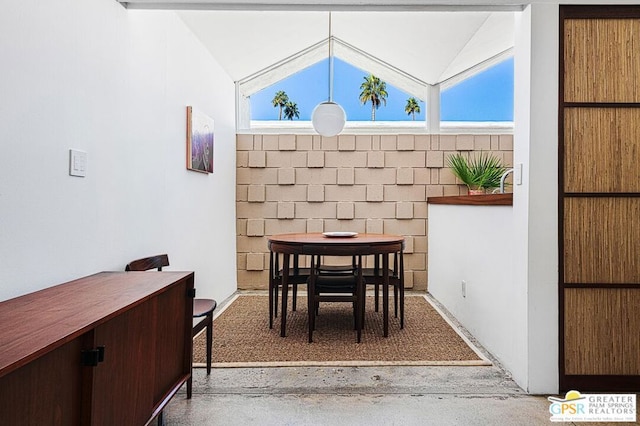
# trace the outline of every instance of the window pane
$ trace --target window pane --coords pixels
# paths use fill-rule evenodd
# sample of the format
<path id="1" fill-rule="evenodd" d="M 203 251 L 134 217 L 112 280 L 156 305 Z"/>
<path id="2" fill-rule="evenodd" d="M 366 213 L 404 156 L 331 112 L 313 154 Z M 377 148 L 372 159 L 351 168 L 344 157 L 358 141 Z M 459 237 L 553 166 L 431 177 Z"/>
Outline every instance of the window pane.
<path id="1" fill-rule="evenodd" d="M 334 100 L 345 109 L 348 121 L 371 121 L 372 115 L 372 105 L 369 101 L 363 105 L 359 99 L 361 92 L 361 84 L 365 81 L 364 79 L 369 73 L 336 58 L 334 62 Z M 387 83 L 386 88 L 387 93 L 386 104 L 382 103 L 376 111 L 375 116 L 376 121 L 401 121 L 412 120 L 412 117 L 405 112 L 405 108 L 410 95 Z M 420 111 L 415 114 L 416 121 L 424 121 L 426 109 L 423 101 L 418 100 Z"/>
<path id="2" fill-rule="evenodd" d="M 278 120 L 279 112 L 279 108 L 273 106 L 272 102 L 276 93 L 283 90 L 287 95 L 290 101 L 296 103 L 300 114 L 299 120 L 310 120 L 312 111 L 318 103 L 326 101 L 328 96 L 328 58 L 300 71 L 295 74 L 270 86 L 255 93 L 250 96 L 251 108 L 251 120 Z"/>
<path id="3" fill-rule="evenodd" d="M 310 120 L 312 111 L 318 103 L 328 100 L 329 96 L 328 78 L 329 70 L 328 59 L 325 59 L 285 79 L 251 95 L 251 120 L 278 120 L 279 108 L 273 106 L 272 102 L 276 93 L 283 90 L 287 95 L 289 100 L 296 103 L 300 114 L 299 120 Z M 370 121 L 372 107 L 370 101 L 364 105 L 360 103 L 359 99 L 361 91 L 360 87 L 368 73 L 337 58 L 334 58 L 334 77 L 333 100 L 341 105 L 345 110 L 348 121 Z M 403 121 L 412 120 L 412 116 L 405 112 L 407 100 L 412 96 L 387 83 L 386 88 L 387 93 L 386 106 L 382 103 L 376 111 L 376 121 Z M 424 102 L 418 100 L 419 111 L 415 113 L 415 121 L 424 121 L 426 109 Z"/>
<path id="4" fill-rule="evenodd" d="M 513 57 L 498 64 L 457 84 L 441 93 L 441 121 L 471 121 L 475 122 L 490 121 L 513 121 L 514 66 Z"/>

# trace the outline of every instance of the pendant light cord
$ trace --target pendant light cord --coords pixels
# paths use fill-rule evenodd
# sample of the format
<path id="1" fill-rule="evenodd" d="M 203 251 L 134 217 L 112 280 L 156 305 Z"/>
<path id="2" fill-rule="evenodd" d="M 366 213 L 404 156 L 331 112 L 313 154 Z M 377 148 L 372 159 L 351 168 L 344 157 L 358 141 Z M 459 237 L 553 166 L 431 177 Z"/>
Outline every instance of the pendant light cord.
<path id="1" fill-rule="evenodd" d="M 333 64 L 332 41 L 332 15 L 329 11 L 329 36 L 328 40 L 329 54 L 329 102 L 332 102 L 333 84 Z"/>

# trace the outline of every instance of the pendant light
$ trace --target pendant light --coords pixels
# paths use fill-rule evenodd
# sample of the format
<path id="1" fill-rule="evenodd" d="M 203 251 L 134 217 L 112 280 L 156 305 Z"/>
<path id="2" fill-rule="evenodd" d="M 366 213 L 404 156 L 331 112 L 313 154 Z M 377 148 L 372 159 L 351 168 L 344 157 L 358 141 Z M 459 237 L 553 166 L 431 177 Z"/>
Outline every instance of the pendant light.
<path id="1" fill-rule="evenodd" d="M 329 96 L 328 101 L 318 104 L 314 109 L 312 113 L 312 123 L 315 131 L 322 136 L 329 137 L 335 136 L 343 130 L 346 120 L 346 115 L 344 109 L 338 104 L 332 101 L 333 81 L 333 60 L 332 47 L 331 24 L 331 12 L 329 12 L 329 36 L 328 40 L 329 50 Z"/>

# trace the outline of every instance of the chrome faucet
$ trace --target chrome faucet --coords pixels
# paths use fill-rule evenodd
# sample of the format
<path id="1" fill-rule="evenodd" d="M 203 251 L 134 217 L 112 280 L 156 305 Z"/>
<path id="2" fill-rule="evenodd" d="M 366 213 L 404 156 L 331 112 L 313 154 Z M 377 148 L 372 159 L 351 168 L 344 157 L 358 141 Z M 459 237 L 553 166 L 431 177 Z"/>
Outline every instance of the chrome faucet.
<path id="1" fill-rule="evenodd" d="M 511 168 L 507 170 L 506 170 L 501 177 L 500 184 L 500 189 L 499 193 L 504 193 L 505 180 L 508 174 L 509 174 L 515 171 L 513 170 L 515 169 Z"/>

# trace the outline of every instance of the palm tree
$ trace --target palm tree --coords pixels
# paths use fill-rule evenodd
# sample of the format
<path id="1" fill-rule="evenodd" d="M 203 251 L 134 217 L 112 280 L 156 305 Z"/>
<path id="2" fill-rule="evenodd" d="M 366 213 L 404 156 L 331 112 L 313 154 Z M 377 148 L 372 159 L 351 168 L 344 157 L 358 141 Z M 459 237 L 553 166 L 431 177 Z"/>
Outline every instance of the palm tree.
<path id="1" fill-rule="evenodd" d="M 275 107 L 279 107 L 279 113 L 278 120 L 282 120 L 282 116 L 283 108 L 289 100 L 288 95 L 283 91 L 277 91 L 272 101 L 273 106 Z"/>
<path id="2" fill-rule="evenodd" d="M 366 80 L 361 84 L 360 89 L 362 90 L 359 99 L 363 106 L 370 101 L 372 104 L 372 109 L 371 120 L 375 122 L 375 111 L 383 102 L 386 107 L 386 99 L 388 95 L 386 88 L 386 82 L 371 74 L 363 79 Z"/>
<path id="3" fill-rule="evenodd" d="M 405 107 L 405 111 L 408 115 L 412 115 L 412 118 L 414 122 L 415 120 L 415 114 L 418 113 L 418 115 L 421 111 L 419 103 L 417 99 L 413 97 L 411 97 L 407 99 L 407 103 Z"/>
<path id="4" fill-rule="evenodd" d="M 286 119 L 293 120 L 295 116 L 295 118 L 299 118 L 299 111 L 296 103 L 291 101 L 287 101 L 284 107 L 284 114 Z"/>

